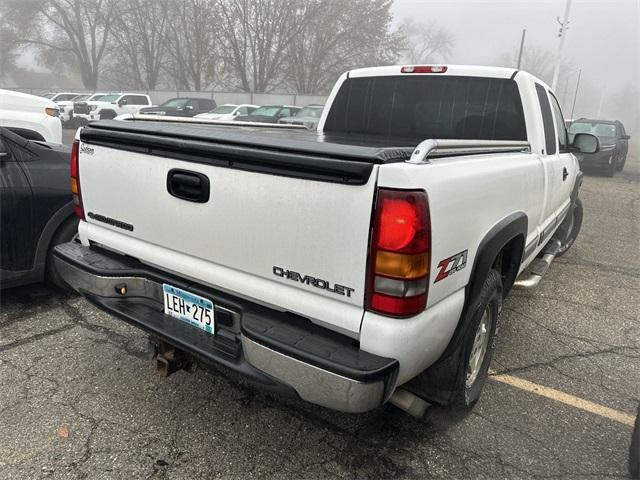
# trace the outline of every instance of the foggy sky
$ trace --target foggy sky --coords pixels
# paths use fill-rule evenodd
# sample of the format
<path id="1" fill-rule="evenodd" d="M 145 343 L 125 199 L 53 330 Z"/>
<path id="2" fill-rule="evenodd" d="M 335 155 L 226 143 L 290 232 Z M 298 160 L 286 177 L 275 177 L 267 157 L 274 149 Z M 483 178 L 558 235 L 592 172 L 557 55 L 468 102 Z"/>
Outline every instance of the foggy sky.
<path id="1" fill-rule="evenodd" d="M 519 46 L 522 28 L 527 28 L 525 48 L 534 45 L 556 51 L 559 40 L 557 36 L 559 26 L 555 17 L 563 17 L 566 0 L 394 0 L 394 20 L 398 23 L 406 16 L 426 23 L 435 20 L 450 31 L 455 36 L 456 44 L 449 62 L 459 64 L 494 64 L 501 53 L 509 51 Z M 565 42 L 564 57 L 576 67 L 570 80 L 573 84 L 577 78 L 577 67 L 582 69 L 582 92 L 591 96 L 601 96 L 604 88 L 604 99 L 630 83 L 640 89 L 640 0 L 572 0 L 569 28 Z M 579 103 L 583 110 L 590 110 L 583 97 Z M 630 105 L 636 112 L 640 109 L 640 105 Z M 599 101 L 591 97 L 591 103 Z"/>

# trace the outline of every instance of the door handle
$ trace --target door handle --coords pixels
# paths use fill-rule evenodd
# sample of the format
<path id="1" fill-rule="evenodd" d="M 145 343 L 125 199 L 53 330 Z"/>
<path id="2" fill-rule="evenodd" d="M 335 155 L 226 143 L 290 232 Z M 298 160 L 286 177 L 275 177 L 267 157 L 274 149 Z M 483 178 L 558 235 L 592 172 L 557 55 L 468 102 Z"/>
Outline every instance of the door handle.
<path id="1" fill-rule="evenodd" d="M 563 181 L 565 181 L 568 176 L 568 172 L 566 168 L 567 167 L 563 167 L 563 171 L 562 175 L 563 177 Z"/>
<path id="2" fill-rule="evenodd" d="M 210 182 L 207 176 L 201 173 L 178 169 L 171 169 L 167 176 L 167 189 L 168 193 L 175 197 L 180 199 L 197 203 L 205 203 L 209 200 L 210 194 Z"/>

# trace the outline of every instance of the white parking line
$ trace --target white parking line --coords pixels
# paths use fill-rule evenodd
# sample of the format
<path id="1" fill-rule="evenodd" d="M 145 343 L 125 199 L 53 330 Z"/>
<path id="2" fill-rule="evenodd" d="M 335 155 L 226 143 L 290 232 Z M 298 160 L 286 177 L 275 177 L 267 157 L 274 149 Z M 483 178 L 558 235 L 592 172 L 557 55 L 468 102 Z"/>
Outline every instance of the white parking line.
<path id="1" fill-rule="evenodd" d="M 499 374 L 493 371 L 489 371 L 490 378 L 494 380 L 531 393 L 563 403 L 617 422 L 626 425 L 633 427 L 635 422 L 635 417 L 626 413 L 603 406 L 598 404 L 563 392 L 558 390 L 540 385 L 514 376 Z"/>

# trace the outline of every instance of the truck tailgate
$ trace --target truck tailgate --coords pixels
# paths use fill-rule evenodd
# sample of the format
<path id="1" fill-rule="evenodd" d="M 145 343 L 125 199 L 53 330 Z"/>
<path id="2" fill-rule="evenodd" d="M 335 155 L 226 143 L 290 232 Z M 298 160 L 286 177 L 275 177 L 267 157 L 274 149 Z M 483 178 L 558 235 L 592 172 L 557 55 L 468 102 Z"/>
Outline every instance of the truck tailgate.
<path id="1" fill-rule="evenodd" d="M 178 152 L 168 151 L 167 146 L 126 148 L 89 136 L 81 135 L 79 170 L 82 198 L 87 224 L 81 224 L 80 232 L 83 242 L 94 241 L 165 270 L 281 310 L 291 311 L 352 336 L 357 336 L 362 318 L 369 232 L 377 169 L 369 163 L 370 175 L 357 183 L 322 180 L 242 169 L 220 163 L 214 151 L 206 158 L 194 154 L 182 155 L 189 149 L 187 144 Z M 168 177 L 175 168 L 190 174 L 205 175 L 209 182 L 209 199 L 201 203 L 176 197 L 169 193 Z"/>

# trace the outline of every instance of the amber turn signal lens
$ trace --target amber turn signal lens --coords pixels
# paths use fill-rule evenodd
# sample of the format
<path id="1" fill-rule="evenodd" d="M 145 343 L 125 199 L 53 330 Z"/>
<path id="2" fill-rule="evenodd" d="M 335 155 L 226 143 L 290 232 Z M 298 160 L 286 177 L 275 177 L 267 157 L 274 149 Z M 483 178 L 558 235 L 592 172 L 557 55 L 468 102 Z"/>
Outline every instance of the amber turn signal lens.
<path id="1" fill-rule="evenodd" d="M 401 254 L 379 250 L 376 255 L 375 274 L 401 279 L 414 279 L 423 277 L 427 275 L 429 271 L 429 256 L 427 253 L 410 255 L 406 254 Z"/>
<path id="2" fill-rule="evenodd" d="M 45 109 L 45 113 L 50 116 L 57 117 L 59 117 L 59 109 L 46 107 Z"/>

